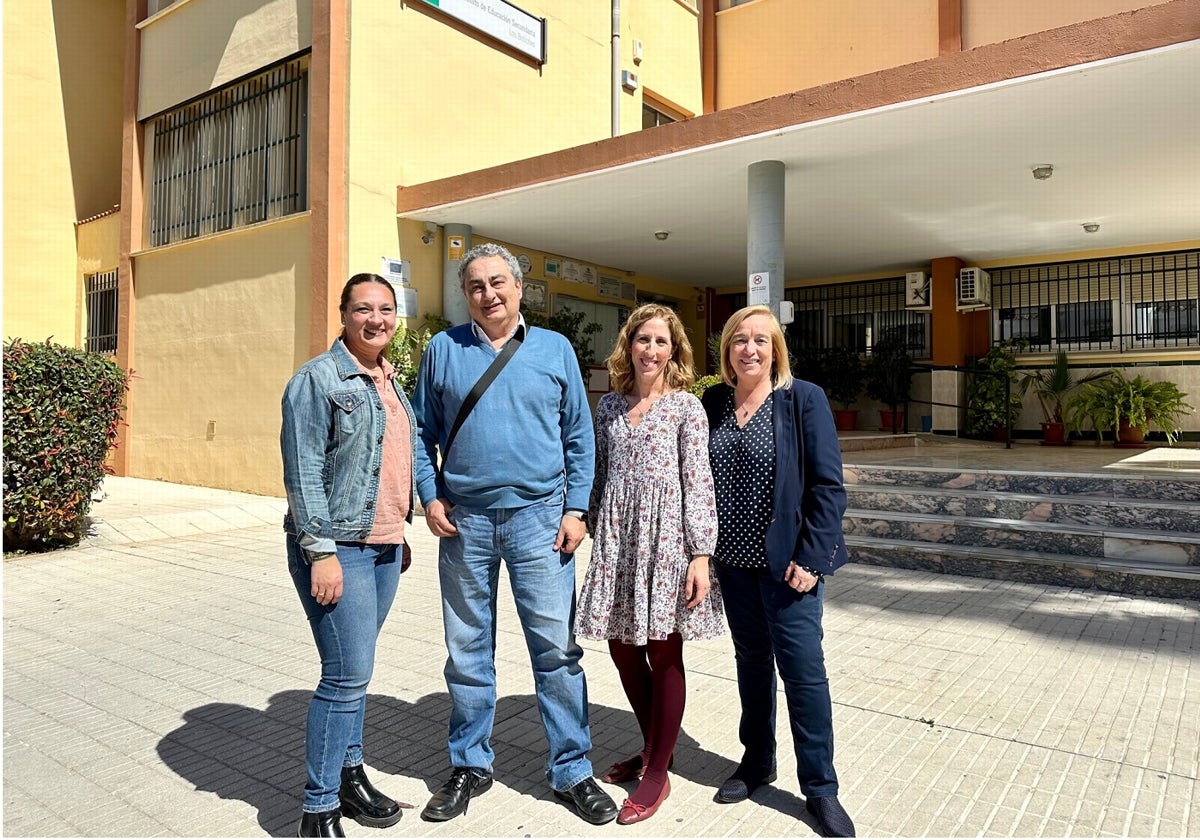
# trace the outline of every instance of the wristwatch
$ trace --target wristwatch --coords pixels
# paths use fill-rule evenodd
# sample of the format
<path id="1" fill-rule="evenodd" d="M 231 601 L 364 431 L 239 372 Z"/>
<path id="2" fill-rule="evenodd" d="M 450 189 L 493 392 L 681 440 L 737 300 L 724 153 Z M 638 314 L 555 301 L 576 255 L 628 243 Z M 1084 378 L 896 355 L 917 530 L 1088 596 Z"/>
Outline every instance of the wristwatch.
<path id="1" fill-rule="evenodd" d="M 582 520 L 586 520 L 586 512 L 577 510 L 567 510 L 563 512 L 565 516 L 571 516 Z"/>

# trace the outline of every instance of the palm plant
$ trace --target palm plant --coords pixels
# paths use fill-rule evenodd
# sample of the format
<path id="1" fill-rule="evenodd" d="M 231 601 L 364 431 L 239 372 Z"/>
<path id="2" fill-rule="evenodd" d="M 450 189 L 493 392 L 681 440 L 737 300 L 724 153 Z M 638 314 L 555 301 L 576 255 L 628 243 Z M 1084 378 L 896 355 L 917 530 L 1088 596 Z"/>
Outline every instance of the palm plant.
<path id="1" fill-rule="evenodd" d="M 1064 410 L 1067 399 L 1074 390 L 1081 385 L 1111 376 L 1111 371 L 1101 371 L 1076 379 L 1069 366 L 1068 354 L 1065 348 L 1060 347 L 1056 352 L 1052 367 L 1020 372 L 1019 390 L 1022 397 L 1031 389 L 1037 398 L 1043 413 L 1045 423 L 1064 423 Z"/>

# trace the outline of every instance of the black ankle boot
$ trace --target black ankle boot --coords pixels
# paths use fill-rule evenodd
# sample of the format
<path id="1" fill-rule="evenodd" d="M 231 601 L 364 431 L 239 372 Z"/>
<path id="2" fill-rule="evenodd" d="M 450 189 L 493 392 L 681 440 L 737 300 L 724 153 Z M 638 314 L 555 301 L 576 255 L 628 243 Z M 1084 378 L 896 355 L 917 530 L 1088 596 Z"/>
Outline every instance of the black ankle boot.
<path id="1" fill-rule="evenodd" d="M 369 781 L 365 773 L 364 766 L 342 767 L 339 797 L 342 811 L 345 816 L 365 826 L 377 828 L 385 828 L 396 824 L 402 818 L 403 814 L 399 804 L 376 789 Z"/>
<path id="2" fill-rule="evenodd" d="M 300 823 L 297 829 L 297 837 L 345 837 L 340 821 L 341 814 L 339 809 L 335 808 L 331 810 L 322 812 L 304 812 Z"/>

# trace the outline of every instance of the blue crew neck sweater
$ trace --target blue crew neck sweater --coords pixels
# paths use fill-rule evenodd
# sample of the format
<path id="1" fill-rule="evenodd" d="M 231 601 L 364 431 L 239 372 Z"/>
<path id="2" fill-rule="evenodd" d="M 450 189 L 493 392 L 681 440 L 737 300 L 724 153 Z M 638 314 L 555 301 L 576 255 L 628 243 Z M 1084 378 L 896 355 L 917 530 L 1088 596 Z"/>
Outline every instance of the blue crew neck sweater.
<path id="1" fill-rule="evenodd" d="M 530 326 L 523 343 L 477 403 L 458 433 L 440 473 L 434 467 L 465 397 L 499 352 L 475 336 L 469 323 L 441 332 L 432 339 L 421 358 L 418 380 L 412 404 L 420 429 L 420 443 L 415 457 L 418 496 L 426 506 L 437 497 L 476 508 L 515 508 L 558 499 L 564 500 L 566 509 L 586 510 L 594 473 L 594 438 L 593 425 L 576 357 L 570 343 L 559 333 Z"/>

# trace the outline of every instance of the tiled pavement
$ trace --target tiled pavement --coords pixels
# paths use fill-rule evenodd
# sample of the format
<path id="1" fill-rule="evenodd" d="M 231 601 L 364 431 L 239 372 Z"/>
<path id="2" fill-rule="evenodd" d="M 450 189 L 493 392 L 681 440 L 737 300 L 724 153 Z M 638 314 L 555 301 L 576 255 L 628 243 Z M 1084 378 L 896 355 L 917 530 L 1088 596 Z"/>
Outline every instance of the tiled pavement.
<path id="1" fill-rule="evenodd" d="M 304 710 L 319 670 L 315 651 L 284 566 L 279 499 L 111 477 L 95 510 L 97 532 L 77 549 L 4 561 L 3 833 L 12 836 L 254 836 L 294 834 L 302 784 Z M 864 836 L 1200 836 L 1200 602 L 1168 600 L 850 565 L 829 581 L 825 622 L 843 800 Z M 346 822 L 349 835 L 461 837 L 814 836 L 797 789 L 785 716 L 780 715 L 780 780 L 743 804 L 717 805 L 712 796 L 739 756 L 733 659 L 728 637 L 686 645 L 689 697 L 670 797 L 657 816 L 633 829 L 588 826 L 552 798 L 541 774 L 545 753 L 523 641 L 507 593 L 502 596 L 498 645 L 497 784 L 460 818 L 445 824 L 423 823 L 412 810 L 396 827 L 379 832 Z M 447 712 L 434 539 L 419 519 L 409 535 L 416 555 L 382 635 L 366 723 L 367 762 L 382 790 L 421 807 L 448 770 L 444 743 Z M 596 770 L 636 749 L 634 723 L 603 645 L 585 642 Z M 606 786 L 619 801 L 623 787 Z"/>

